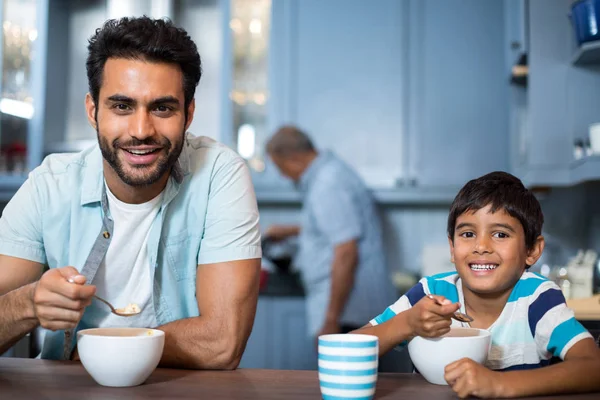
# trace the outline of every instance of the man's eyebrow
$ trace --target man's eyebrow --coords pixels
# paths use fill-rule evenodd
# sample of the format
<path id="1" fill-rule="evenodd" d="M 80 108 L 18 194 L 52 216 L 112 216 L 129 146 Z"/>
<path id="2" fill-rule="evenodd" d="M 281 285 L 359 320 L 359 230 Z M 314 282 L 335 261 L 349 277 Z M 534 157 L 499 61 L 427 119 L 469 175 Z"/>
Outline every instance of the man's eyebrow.
<path id="1" fill-rule="evenodd" d="M 176 97 L 172 96 L 164 96 L 152 100 L 150 103 L 152 105 L 166 104 L 170 104 L 179 105 L 179 101 Z"/>
<path id="2" fill-rule="evenodd" d="M 107 98 L 108 103 L 109 102 L 116 102 L 130 104 L 135 104 L 136 102 L 133 98 L 123 95 L 119 94 L 115 94 Z"/>

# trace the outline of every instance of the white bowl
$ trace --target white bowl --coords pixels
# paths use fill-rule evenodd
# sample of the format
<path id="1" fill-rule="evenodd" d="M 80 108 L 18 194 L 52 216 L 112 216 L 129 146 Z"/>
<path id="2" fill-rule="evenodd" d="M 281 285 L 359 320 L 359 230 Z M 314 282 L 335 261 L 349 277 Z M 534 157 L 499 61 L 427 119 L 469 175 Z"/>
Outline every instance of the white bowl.
<path id="1" fill-rule="evenodd" d="M 438 338 L 431 338 L 415 337 L 408 343 L 408 348 L 411 359 L 415 367 L 424 377 L 430 383 L 441 385 L 448 385 L 444 378 L 444 371 L 445 367 L 453 362 L 463 358 L 469 358 L 481 364 L 485 363 L 487 359 L 491 344 L 491 335 L 489 331 L 475 328 L 452 328 L 450 332 Z"/>
<path id="2" fill-rule="evenodd" d="M 85 369 L 97 383 L 104 386 L 119 387 L 137 386 L 143 383 L 156 368 L 162 355 L 165 337 L 163 331 L 143 328 L 97 328 L 78 331 L 77 336 L 77 348 L 80 359 Z"/>

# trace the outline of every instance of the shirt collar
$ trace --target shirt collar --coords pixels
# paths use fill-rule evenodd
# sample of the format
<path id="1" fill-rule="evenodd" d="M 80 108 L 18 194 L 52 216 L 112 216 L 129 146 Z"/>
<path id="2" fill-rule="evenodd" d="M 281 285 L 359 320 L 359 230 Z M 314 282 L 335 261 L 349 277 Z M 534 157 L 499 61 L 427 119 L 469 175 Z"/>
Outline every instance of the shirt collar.
<path id="1" fill-rule="evenodd" d="M 319 152 L 317 156 L 310 164 L 301 176 L 300 178 L 299 185 L 300 189 L 304 190 L 304 191 L 308 189 L 314 180 L 318 172 L 333 156 L 331 152 L 327 150 Z"/>
<path id="2" fill-rule="evenodd" d="M 84 166 L 83 179 L 80 204 L 84 205 L 97 202 L 101 202 L 104 187 L 103 164 L 103 157 L 98 144 L 96 144 L 89 153 L 84 156 Z M 190 172 L 189 148 L 190 146 L 186 135 L 181 153 L 171 172 L 171 178 L 167 185 L 165 196 L 163 203 L 167 203 L 175 196 L 182 181 Z M 172 185 L 170 180 L 174 180 Z"/>

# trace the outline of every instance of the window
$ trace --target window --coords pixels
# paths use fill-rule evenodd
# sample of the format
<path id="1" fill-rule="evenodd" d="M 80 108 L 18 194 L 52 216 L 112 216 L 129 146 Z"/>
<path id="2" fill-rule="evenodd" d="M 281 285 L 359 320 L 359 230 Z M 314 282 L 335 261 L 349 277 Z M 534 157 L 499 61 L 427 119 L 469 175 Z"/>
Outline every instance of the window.
<path id="1" fill-rule="evenodd" d="M 233 77 L 232 88 L 229 96 L 232 103 L 234 142 L 240 155 L 247 160 L 250 167 L 255 171 L 260 172 L 264 171 L 264 143 L 268 135 L 267 128 L 267 105 L 269 97 L 268 88 L 268 50 L 270 26 L 271 0 L 231 0 L 231 11 L 230 28 L 232 36 L 233 62 Z"/>
<path id="2" fill-rule="evenodd" d="M 9 173 L 19 175 L 25 173 L 27 168 L 27 136 L 29 121 L 33 116 L 34 111 L 31 82 L 32 69 L 31 65 L 35 55 L 33 51 L 34 43 L 39 35 L 36 29 L 36 0 L 4 0 L 0 13 L 2 21 L 0 64 L 1 77 L 0 92 L 0 175 Z"/>

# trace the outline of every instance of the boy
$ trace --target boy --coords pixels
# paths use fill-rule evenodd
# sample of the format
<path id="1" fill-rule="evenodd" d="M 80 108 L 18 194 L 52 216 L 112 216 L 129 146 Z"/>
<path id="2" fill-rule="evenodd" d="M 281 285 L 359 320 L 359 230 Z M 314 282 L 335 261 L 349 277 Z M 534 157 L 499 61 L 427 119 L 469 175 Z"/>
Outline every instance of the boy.
<path id="1" fill-rule="evenodd" d="M 469 326 L 451 319 L 451 315 L 459 309 L 474 318 L 471 327 L 489 330 L 492 334 L 492 346 L 485 366 L 466 358 L 450 364 L 445 368 L 445 379 L 460 397 L 514 397 L 594 391 L 600 390 L 600 352 L 590 334 L 575 320 L 573 312 L 567 307 L 562 293 L 556 284 L 526 270 L 541 257 L 544 246 L 542 232 L 543 216 L 538 200 L 516 177 L 504 172 L 494 172 L 469 182 L 461 189 L 452 204 L 448 220 L 448 237 L 452 262 L 456 265 L 456 271 L 424 278 L 396 302 L 356 333 L 372 334 L 379 337 L 381 354 L 416 336 L 437 337 L 447 333 L 451 326 Z M 547 367 L 553 356 L 565 361 Z M 426 295 L 433 295 L 441 304 L 440 306 Z"/>

